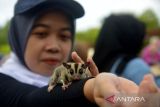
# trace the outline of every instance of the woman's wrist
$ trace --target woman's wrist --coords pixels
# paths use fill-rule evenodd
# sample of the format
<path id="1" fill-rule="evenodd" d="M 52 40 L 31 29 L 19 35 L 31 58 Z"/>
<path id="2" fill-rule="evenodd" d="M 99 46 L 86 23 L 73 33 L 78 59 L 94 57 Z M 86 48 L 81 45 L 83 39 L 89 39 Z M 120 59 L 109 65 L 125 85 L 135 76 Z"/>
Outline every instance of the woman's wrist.
<path id="1" fill-rule="evenodd" d="M 101 73 L 94 78 L 88 79 L 85 84 L 84 87 L 84 94 L 87 99 L 92 102 L 96 102 L 97 98 L 100 99 L 98 98 L 102 99 L 103 98 L 104 100 L 105 95 L 109 94 L 107 93 L 117 92 L 118 94 L 118 89 L 117 91 L 116 87 L 117 89 L 116 84 L 117 86 L 116 82 L 117 76 L 109 73 Z"/>
<path id="2" fill-rule="evenodd" d="M 84 87 L 84 95 L 86 98 L 87 99 L 92 102 L 95 102 L 94 97 L 94 88 L 95 78 L 90 78 L 92 79 L 88 79 L 85 84 Z"/>

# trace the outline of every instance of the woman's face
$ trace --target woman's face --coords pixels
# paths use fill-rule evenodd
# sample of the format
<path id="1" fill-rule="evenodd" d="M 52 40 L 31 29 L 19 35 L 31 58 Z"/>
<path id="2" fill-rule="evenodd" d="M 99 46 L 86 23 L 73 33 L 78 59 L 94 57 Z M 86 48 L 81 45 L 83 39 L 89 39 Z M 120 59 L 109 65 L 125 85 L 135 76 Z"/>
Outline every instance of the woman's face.
<path id="1" fill-rule="evenodd" d="M 36 21 L 30 34 L 27 43 L 24 58 L 25 56 L 25 61 L 27 65 L 32 71 L 41 75 L 48 76 L 50 76 L 52 73 L 53 69 L 62 63 L 62 62 L 67 61 L 70 54 L 71 49 L 72 45 L 72 40 L 71 25 L 69 20 L 64 13 L 60 12 L 48 12 L 43 15 Z"/>

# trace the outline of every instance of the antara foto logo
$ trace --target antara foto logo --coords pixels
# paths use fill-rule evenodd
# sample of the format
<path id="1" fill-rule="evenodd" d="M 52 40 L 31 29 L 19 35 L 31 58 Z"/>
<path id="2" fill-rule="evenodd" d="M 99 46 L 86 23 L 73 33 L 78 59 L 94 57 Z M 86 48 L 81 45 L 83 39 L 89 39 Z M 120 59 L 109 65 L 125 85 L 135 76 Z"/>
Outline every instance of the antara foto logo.
<path id="1" fill-rule="evenodd" d="M 115 95 L 113 95 L 108 97 L 105 99 L 105 100 L 113 104 L 115 104 L 115 100 L 113 99 L 115 99 Z"/>
<path id="2" fill-rule="evenodd" d="M 118 96 L 112 95 L 104 99 L 106 100 L 106 101 L 112 104 L 114 104 L 118 102 L 128 103 L 129 102 L 137 102 L 135 103 L 142 102 L 146 102 L 146 101 L 144 97 L 134 96 Z"/>

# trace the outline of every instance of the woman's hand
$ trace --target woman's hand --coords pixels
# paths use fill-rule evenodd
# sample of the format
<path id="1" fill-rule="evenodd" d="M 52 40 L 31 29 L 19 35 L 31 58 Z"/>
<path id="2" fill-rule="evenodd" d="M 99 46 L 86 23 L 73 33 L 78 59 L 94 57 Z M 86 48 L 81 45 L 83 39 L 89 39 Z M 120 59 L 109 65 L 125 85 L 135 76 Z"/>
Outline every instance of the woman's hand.
<path id="1" fill-rule="evenodd" d="M 95 78 L 90 79 L 85 83 L 84 90 L 84 94 L 89 101 L 97 103 L 100 107 L 105 107 L 110 105 L 111 107 L 111 103 L 107 102 L 106 99 L 107 95 L 109 97 L 111 95 L 115 95 L 119 93 L 125 93 L 123 92 L 130 93 L 134 93 L 135 91 L 138 92 L 138 86 L 131 81 L 128 80 L 120 77 L 117 77 L 116 75 L 109 73 L 100 73 L 99 75 L 98 69 L 93 60 L 91 59 L 93 58 L 87 58 L 87 63 L 89 63 L 89 67 L 92 74 Z M 84 61 L 80 58 L 76 52 L 72 52 L 72 59 L 77 63 L 84 63 Z M 134 91 L 131 89 L 135 89 Z"/>
<path id="2" fill-rule="evenodd" d="M 94 98 L 96 103 L 101 107 L 126 107 L 126 106 L 123 102 L 119 103 L 113 101 L 113 102 L 106 101 L 108 100 L 106 99 L 112 96 L 114 96 L 113 98 L 120 95 L 128 95 L 130 96 L 138 93 L 138 89 L 139 89 L 137 85 L 133 82 L 127 79 L 120 77 L 117 76 L 111 73 L 100 73 L 100 74 L 96 76 L 94 86 Z"/>
<path id="3" fill-rule="evenodd" d="M 154 107 L 159 107 L 160 103 L 159 102 L 160 96 L 159 92 L 160 93 L 159 89 L 155 83 L 153 76 L 149 74 L 144 76 L 144 79 L 141 81 L 140 86 L 138 86 L 133 82 L 127 79 L 120 77 L 117 76 L 113 74 L 109 73 L 101 73 L 95 78 L 94 83 L 94 98 L 96 103 L 101 107 L 153 107 L 153 105 L 155 105 Z M 134 101 L 130 102 L 124 102 L 118 103 L 114 102 L 114 104 L 106 100 L 108 97 L 113 96 L 115 97 L 117 95 L 124 95 L 127 97 L 133 97 L 135 96 L 141 98 L 143 97 L 144 98 L 146 102 L 145 103 L 141 102 L 134 103 Z M 150 96 L 153 95 L 152 97 Z"/>
<path id="4" fill-rule="evenodd" d="M 129 95 L 127 96 L 137 95 L 137 96 L 142 93 L 158 93 L 159 91 L 157 87 L 154 82 L 153 77 L 150 75 L 146 75 L 139 86 L 137 86 L 134 82 L 129 80 L 122 77 L 119 77 L 111 73 L 100 73 L 99 75 L 98 69 L 93 60 L 91 59 L 93 58 L 87 58 L 87 62 L 89 63 L 90 70 L 93 76 L 95 76 L 96 77 L 88 80 L 87 81 L 84 86 L 84 94 L 88 100 L 97 104 L 98 106 L 103 107 L 131 107 L 131 106 L 135 107 L 139 107 L 141 106 L 130 103 L 130 105 L 126 105 L 126 103 L 120 103 L 120 104 L 115 102 L 114 104 L 106 100 L 109 97 L 115 95 L 113 96 L 120 95 Z M 77 63 L 84 63 L 84 61 L 80 58 L 76 52 L 72 52 L 72 59 Z"/>

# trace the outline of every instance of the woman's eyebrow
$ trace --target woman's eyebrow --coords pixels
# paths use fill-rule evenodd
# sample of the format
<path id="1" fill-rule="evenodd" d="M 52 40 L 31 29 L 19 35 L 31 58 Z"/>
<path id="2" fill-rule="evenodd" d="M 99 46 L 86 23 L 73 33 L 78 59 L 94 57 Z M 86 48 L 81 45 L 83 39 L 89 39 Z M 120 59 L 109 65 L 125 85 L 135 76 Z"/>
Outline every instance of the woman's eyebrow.
<path id="1" fill-rule="evenodd" d="M 46 28 L 50 28 L 51 27 L 45 24 L 35 24 L 33 27 L 33 29 L 40 27 Z M 71 27 L 64 27 L 60 30 L 63 31 L 71 31 Z"/>
<path id="2" fill-rule="evenodd" d="M 71 31 L 71 28 L 69 27 L 64 27 L 66 28 L 62 28 L 61 31 Z"/>
<path id="3" fill-rule="evenodd" d="M 45 24 L 36 24 L 33 26 L 33 30 L 34 29 L 38 27 L 42 27 L 49 28 L 49 26 Z"/>

